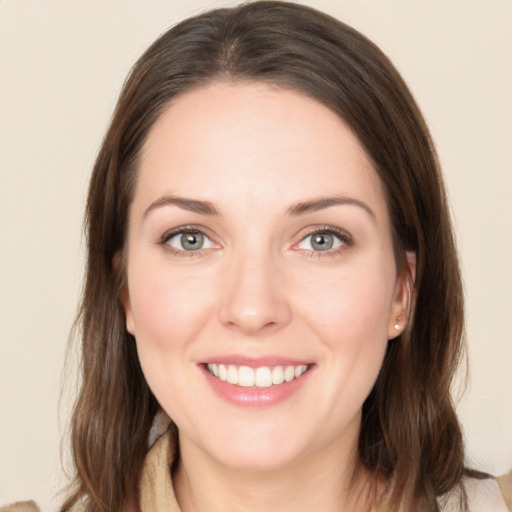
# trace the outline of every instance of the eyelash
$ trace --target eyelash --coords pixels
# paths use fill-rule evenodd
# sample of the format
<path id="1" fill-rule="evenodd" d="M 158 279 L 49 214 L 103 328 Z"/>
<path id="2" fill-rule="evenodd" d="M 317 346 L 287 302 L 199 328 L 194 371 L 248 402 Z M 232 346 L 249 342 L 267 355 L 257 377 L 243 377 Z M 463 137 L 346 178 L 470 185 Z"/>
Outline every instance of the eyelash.
<path id="1" fill-rule="evenodd" d="M 296 251 L 311 251 L 311 257 L 331 257 L 339 254 L 354 244 L 353 239 L 349 233 L 344 230 L 330 226 L 318 226 L 303 235 L 295 245 L 299 244 L 308 238 L 317 234 L 325 234 L 332 235 L 338 239 L 341 243 L 339 247 L 332 249 L 328 249 L 324 251 L 317 251 L 306 249 L 295 248 Z M 184 226 L 165 232 L 162 236 L 159 243 L 165 250 L 174 256 L 183 257 L 192 257 L 202 255 L 205 249 L 200 249 L 196 251 L 189 251 L 176 249 L 168 243 L 173 237 L 189 233 L 194 234 L 200 234 L 211 240 L 211 238 L 205 233 L 203 228 L 192 226 Z"/>
<path id="2" fill-rule="evenodd" d="M 202 228 L 193 226 L 184 226 L 169 231 L 163 234 L 160 240 L 159 245 L 163 246 L 164 250 L 170 253 L 171 255 L 179 257 L 192 257 L 201 255 L 205 249 L 200 249 L 196 251 L 189 251 L 177 249 L 173 247 L 168 243 L 171 239 L 177 235 L 181 235 L 189 233 L 192 234 L 200 234 L 207 238 L 211 241 L 211 237 L 208 236 Z"/>
<path id="3" fill-rule="evenodd" d="M 310 251 L 310 255 L 312 258 L 317 257 L 332 257 L 338 255 L 354 244 L 354 241 L 352 237 L 347 231 L 331 226 L 317 226 L 302 236 L 298 243 L 299 244 L 309 237 L 319 234 L 327 234 L 332 235 L 338 239 L 341 243 L 339 247 L 332 249 L 328 249 L 324 251 L 317 251 L 297 248 L 296 251 Z"/>

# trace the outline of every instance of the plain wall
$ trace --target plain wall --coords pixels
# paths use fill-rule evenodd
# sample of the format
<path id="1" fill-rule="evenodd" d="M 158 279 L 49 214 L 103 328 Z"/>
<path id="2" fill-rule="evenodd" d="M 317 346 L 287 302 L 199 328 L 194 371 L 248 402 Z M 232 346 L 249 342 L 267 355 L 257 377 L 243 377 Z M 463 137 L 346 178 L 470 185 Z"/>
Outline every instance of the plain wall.
<path id="1" fill-rule="evenodd" d="M 65 396 L 58 408 L 66 343 L 78 300 L 83 266 L 82 216 L 89 172 L 123 80 L 134 61 L 161 32 L 184 17 L 230 2 L 167 0 L 45 0 L 0 0 L 0 502 L 34 498 L 47 510 L 55 510 L 61 498 L 53 496 L 65 482 L 60 463 L 60 442 L 66 427 L 72 383 L 64 380 Z M 499 475 L 512 467 L 512 342 L 509 325 L 512 310 L 512 0 L 454 0 L 423 2 L 400 0 L 321 0 L 304 2 L 331 13 L 369 36 L 389 55 L 411 87 L 430 126 L 439 151 L 452 204 L 466 286 L 471 383 L 459 406 L 469 449 L 470 462 L 477 467 Z"/>

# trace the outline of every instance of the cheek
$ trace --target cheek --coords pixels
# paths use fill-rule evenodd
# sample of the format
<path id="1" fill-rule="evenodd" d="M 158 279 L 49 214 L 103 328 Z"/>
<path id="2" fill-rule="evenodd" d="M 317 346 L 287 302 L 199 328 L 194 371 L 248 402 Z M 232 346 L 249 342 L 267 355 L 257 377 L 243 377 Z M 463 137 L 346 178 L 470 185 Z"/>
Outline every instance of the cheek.
<path id="1" fill-rule="evenodd" d="M 206 323 L 211 304 L 208 298 L 212 295 L 207 288 L 204 277 L 197 276 L 193 273 L 176 272 L 157 262 L 148 262 L 149 258 L 141 265 L 137 265 L 134 258 L 132 268 L 128 268 L 128 276 L 131 310 L 134 326 L 134 331 L 140 363 L 148 384 L 159 402 L 172 417 L 178 417 L 179 411 L 187 410 L 182 398 L 188 396 L 191 390 L 186 388 L 185 383 L 190 381 L 190 365 L 184 364 L 190 353 L 189 349 Z"/>
<path id="2" fill-rule="evenodd" d="M 152 345 L 160 350 L 171 350 L 177 346 L 182 345 L 193 339 L 195 335 L 203 326 L 211 303 L 210 298 L 211 293 L 203 277 L 190 272 L 185 277 L 182 272 L 171 271 L 156 264 L 147 263 L 143 266 L 132 265 L 137 270 L 128 275 L 130 302 L 134 325 L 134 334 L 139 344 Z"/>
<path id="3" fill-rule="evenodd" d="M 358 272 L 351 271 L 335 273 L 323 276 L 318 275 L 309 282 L 304 282 L 304 287 L 301 293 L 303 309 L 309 312 L 307 316 L 310 321 L 330 333 L 329 338 L 335 340 L 352 340 L 361 343 L 375 339 L 387 339 L 388 321 L 391 309 L 394 285 L 393 280 L 379 269 L 364 267 Z M 311 293 L 311 289 L 318 289 L 318 294 Z"/>
<path id="4" fill-rule="evenodd" d="M 328 411 L 321 419 L 326 432 L 335 437 L 350 422 L 359 417 L 362 406 L 374 385 L 380 371 L 387 347 L 388 317 L 393 297 L 393 266 L 389 275 L 382 271 L 383 265 L 381 261 L 379 265 L 352 265 L 339 269 L 330 268 L 303 279 L 300 288 L 296 288 L 296 310 L 302 319 L 301 332 L 310 334 L 301 339 L 312 339 L 317 348 L 319 368 L 317 374 L 323 393 L 315 393 L 314 400 L 319 411 Z"/>
<path id="5" fill-rule="evenodd" d="M 359 408 L 373 386 L 381 367 L 388 341 L 388 322 L 394 289 L 393 270 L 388 275 L 382 272 L 382 266 L 365 266 L 356 272 L 351 268 L 350 272 L 333 273 L 323 278 L 318 274 L 314 282 L 319 292 L 313 302 L 311 292 L 307 295 L 306 290 L 311 289 L 308 285 L 303 289 L 301 309 L 308 325 L 323 345 L 325 357 L 323 363 L 330 367 L 334 393 L 342 389 L 346 399 L 344 407 Z"/>

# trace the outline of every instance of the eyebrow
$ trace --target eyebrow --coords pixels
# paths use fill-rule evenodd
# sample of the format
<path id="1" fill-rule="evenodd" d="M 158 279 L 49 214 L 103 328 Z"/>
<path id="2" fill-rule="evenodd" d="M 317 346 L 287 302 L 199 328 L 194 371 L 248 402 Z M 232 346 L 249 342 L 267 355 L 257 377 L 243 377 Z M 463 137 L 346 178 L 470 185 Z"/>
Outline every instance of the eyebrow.
<path id="1" fill-rule="evenodd" d="M 373 210 L 364 202 L 354 198 L 339 196 L 332 196 L 328 197 L 323 197 L 303 202 L 298 203 L 287 209 L 287 215 L 296 216 L 314 212 L 334 206 L 341 205 L 353 205 L 361 208 L 371 216 L 373 220 L 376 220 L 376 216 Z"/>
<path id="2" fill-rule="evenodd" d="M 345 205 L 351 205 L 359 207 L 365 211 L 376 221 L 376 216 L 372 209 L 366 203 L 354 198 L 339 196 L 333 196 L 329 197 L 323 197 L 298 203 L 288 208 L 286 212 L 288 216 L 297 216 L 315 212 L 324 209 L 334 206 Z M 144 212 L 142 218 L 146 218 L 152 210 L 165 206 L 176 206 L 182 209 L 203 215 L 218 216 L 220 213 L 216 206 L 211 202 L 171 195 L 164 195 L 153 202 Z"/>
<path id="3" fill-rule="evenodd" d="M 212 202 L 199 200 L 170 195 L 164 195 L 153 202 L 144 212 L 142 216 L 143 220 L 152 211 L 160 207 L 173 205 L 185 210 L 205 215 L 210 215 L 215 216 L 219 215 L 219 211 Z"/>

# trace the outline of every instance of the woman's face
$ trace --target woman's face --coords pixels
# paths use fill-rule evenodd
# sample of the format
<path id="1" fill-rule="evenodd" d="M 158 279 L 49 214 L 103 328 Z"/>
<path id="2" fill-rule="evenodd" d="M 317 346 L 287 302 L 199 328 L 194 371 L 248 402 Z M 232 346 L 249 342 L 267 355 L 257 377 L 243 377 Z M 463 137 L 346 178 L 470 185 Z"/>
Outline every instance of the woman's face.
<path id="1" fill-rule="evenodd" d="M 302 94 L 261 84 L 236 84 L 218 83 L 180 95 L 164 112 L 149 133 L 140 159 L 140 170 L 131 207 L 127 251 L 127 287 L 123 296 L 128 331 L 135 336 L 141 365 L 151 390 L 179 428 L 181 442 L 216 461 L 239 468 L 278 468 L 327 453 L 354 449 L 358 438 L 362 405 L 377 378 L 389 339 L 397 335 L 403 326 L 407 299 L 406 278 L 397 274 L 388 213 L 382 185 L 365 151 L 346 125 L 328 108 Z"/>

